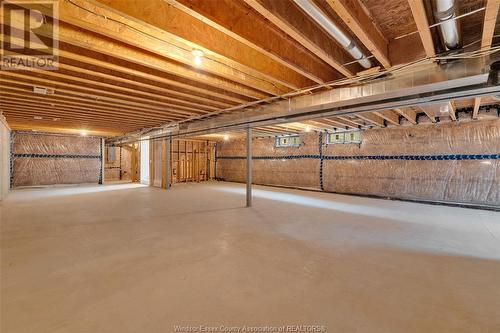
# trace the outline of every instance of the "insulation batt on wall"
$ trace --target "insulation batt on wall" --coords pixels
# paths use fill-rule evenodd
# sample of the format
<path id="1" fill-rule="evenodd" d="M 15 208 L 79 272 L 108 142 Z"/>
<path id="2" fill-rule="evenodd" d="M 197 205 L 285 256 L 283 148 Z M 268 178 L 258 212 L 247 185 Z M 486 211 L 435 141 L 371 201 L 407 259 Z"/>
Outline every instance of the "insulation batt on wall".
<path id="1" fill-rule="evenodd" d="M 260 184 L 292 186 L 311 188 L 339 193 L 369 195 L 415 200 L 500 206 L 500 119 L 418 126 L 367 130 L 363 132 L 362 144 L 338 144 L 326 145 L 323 137 L 321 151 L 319 133 L 305 133 L 301 135 L 303 144 L 299 147 L 275 148 L 273 138 L 260 138 L 254 140 L 253 149 L 254 182 Z M 243 139 L 220 143 L 218 147 L 217 176 L 229 181 L 245 182 L 245 143 Z"/>
<path id="2" fill-rule="evenodd" d="M 63 184 L 96 183 L 100 180 L 101 162 L 101 139 L 96 137 L 89 137 L 42 133 L 13 132 L 12 139 L 12 161 L 13 165 L 12 178 L 12 187 Z"/>

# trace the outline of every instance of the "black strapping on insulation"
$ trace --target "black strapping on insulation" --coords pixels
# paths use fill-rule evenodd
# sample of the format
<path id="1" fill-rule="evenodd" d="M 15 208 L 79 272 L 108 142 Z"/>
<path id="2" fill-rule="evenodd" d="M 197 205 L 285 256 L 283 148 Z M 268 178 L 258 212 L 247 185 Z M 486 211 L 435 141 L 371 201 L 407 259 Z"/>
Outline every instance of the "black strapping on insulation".
<path id="1" fill-rule="evenodd" d="M 102 159 L 102 155 L 90 155 L 68 154 L 50 154 L 30 153 L 21 153 L 11 155 L 15 158 L 60 158 L 79 159 Z"/>

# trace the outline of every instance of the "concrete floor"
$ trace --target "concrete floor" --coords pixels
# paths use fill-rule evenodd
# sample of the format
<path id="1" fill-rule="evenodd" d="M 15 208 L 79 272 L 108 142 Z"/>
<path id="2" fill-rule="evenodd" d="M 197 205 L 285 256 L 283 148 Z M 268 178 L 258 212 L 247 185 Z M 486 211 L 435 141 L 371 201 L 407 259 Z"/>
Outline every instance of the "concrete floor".
<path id="1" fill-rule="evenodd" d="M 130 184 L 15 190 L 1 205 L 1 333 L 88 332 L 173 332 L 175 325 L 236 326 L 325 325 L 327 332 L 500 332 L 500 213 L 411 203 L 262 187 L 255 187 L 254 208 L 244 209 L 244 185 L 228 183 L 182 184 L 169 191 Z"/>

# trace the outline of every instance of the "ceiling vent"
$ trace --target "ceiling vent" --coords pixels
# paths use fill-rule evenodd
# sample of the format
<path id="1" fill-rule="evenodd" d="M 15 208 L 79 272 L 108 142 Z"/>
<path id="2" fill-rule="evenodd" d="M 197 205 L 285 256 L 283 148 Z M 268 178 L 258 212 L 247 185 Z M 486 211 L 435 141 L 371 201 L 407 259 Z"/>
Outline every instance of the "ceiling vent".
<path id="1" fill-rule="evenodd" d="M 34 86 L 33 89 L 33 91 L 35 94 L 50 95 L 54 93 L 54 89 L 39 87 Z"/>

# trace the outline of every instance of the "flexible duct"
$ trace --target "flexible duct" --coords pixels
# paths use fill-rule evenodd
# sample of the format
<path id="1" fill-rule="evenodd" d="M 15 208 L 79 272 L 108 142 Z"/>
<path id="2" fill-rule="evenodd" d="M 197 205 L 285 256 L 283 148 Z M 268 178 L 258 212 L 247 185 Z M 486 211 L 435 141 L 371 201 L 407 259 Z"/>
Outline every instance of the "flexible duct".
<path id="1" fill-rule="evenodd" d="M 459 36 L 457 23 L 455 19 L 455 4 L 454 0 L 436 0 L 436 9 L 435 16 L 438 21 L 443 23 L 439 26 L 443 37 L 445 45 L 447 49 L 454 49 L 458 47 L 459 43 Z"/>
<path id="2" fill-rule="evenodd" d="M 308 0 L 294 0 L 295 3 L 305 12 L 318 24 L 332 36 L 354 59 L 358 60 L 359 64 L 365 68 L 371 68 L 371 63 L 352 39 L 346 34 L 325 15 L 318 7 Z"/>

